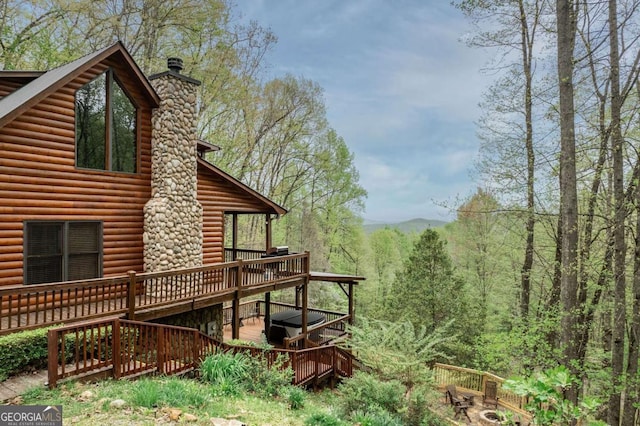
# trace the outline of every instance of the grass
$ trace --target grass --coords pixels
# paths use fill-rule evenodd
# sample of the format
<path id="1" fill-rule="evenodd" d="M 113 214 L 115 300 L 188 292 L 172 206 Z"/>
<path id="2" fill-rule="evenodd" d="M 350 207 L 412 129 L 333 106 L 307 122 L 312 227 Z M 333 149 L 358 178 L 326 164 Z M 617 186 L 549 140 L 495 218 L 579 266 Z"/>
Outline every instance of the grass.
<path id="1" fill-rule="evenodd" d="M 260 398 L 251 393 L 243 392 L 236 396 L 217 396 L 211 385 L 197 380 L 172 377 L 160 377 L 158 378 L 142 378 L 136 381 L 121 380 L 117 381 L 108 380 L 92 384 L 70 382 L 60 385 L 57 389 L 49 390 L 40 387 L 32 389 L 22 395 L 22 403 L 26 405 L 63 405 L 64 425 L 94 425 L 102 423 L 110 426 L 125 425 L 155 425 L 159 423 L 174 424 L 187 423 L 186 415 L 194 415 L 197 420 L 188 423 L 194 425 L 211 425 L 211 418 L 234 418 L 249 425 L 304 425 L 310 418 L 328 417 L 332 416 L 333 394 L 329 391 L 318 393 L 306 393 L 303 405 L 296 405 L 295 409 L 291 409 L 291 401 L 286 397 Z M 122 398 L 126 404 L 121 408 L 111 407 L 111 401 Z M 183 412 L 177 420 L 171 421 L 171 410 L 179 410 Z"/>

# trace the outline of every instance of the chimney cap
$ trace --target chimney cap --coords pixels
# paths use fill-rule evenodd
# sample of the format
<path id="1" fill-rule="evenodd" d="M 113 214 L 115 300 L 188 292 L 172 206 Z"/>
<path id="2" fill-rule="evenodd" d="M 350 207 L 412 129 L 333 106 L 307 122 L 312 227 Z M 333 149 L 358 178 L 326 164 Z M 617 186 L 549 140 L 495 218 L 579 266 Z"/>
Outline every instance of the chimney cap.
<path id="1" fill-rule="evenodd" d="M 181 70 L 182 72 L 183 66 L 183 62 L 181 58 L 175 57 L 171 57 L 167 59 L 167 65 L 169 69 L 170 70 L 179 74 Z"/>

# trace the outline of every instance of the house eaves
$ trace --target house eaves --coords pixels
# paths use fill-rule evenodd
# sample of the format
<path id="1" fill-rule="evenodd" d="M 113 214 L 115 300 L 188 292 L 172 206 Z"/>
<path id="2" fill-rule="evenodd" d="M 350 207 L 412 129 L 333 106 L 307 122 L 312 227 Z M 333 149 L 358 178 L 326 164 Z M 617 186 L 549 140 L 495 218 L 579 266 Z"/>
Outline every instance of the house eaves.
<path id="1" fill-rule="evenodd" d="M 0 100 L 0 128 L 3 127 L 53 93 L 96 64 L 112 55 L 120 53 L 125 62 L 127 62 L 152 101 L 153 107 L 157 107 L 160 101 L 159 97 L 149 82 L 122 43 L 118 41 L 114 44 L 82 57 L 69 63 L 45 72 L 24 86 Z"/>
<path id="2" fill-rule="evenodd" d="M 212 164 L 198 157 L 197 161 L 199 165 L 205 168 L 210 172 L 228 183 L 240 191 L 257 200 L 273 211 L 273 213 L 280 216 L 287 213 L 286 209 L 238 180 Z"/>

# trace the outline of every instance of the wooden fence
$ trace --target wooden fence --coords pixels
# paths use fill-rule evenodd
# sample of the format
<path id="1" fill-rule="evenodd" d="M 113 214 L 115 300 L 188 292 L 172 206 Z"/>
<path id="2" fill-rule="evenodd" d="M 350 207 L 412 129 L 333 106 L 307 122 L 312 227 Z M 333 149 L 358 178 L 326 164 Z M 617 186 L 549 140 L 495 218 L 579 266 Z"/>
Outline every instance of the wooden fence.
<path id="1" fill-rule="evenodd" d="M 433 370 L 437 386 L 444 387 L 447 385 L 454 385 L 461 390 L 479 395 L 483 395 L 485 392 L 486 381 L 493 381 L 497 383 L 498 391 L 498 404 L 511 411 L 521 414 L 530 418 L 531 414 L 525 409 L 527 402 L 527 398 L 515 394 L 501 387 L 505 379 L 490 373 L 444 364 L 436 363 Z"/>
<path id="2" fill-rule="evenodd" d="M 277 263 L 269 259 L 241 260 L 193 268 L 151 273 L 139 273 L 132 272 L 128 275 L 99 279 L 24 286 L 9 286 L 0 288 L 0 335 L 22 330 L 38 328 L 56 324 L 115 316 L 135 319 L 137 313 L 166 307 L 180 303 L 191 303 L 194 310 L 209 302 L 215 297 L 221 303 L 245 292 L 259 292 L 261 288 L 280 283 L 307 277 L 309 273 L 308 253 L 279 256 Z"/>
<path id="3" fill-rule="evenodd" d="M 193 370 L 204 356 L 214 350 L 215 344 L 207 336 L 194 329 L 133 321 L 122 320 L 114 318 L 76 324 L 54 329 L 48 330 L 48 379 L 49 387 L 53 388 L 60 380 L 72 377 L 78 378 L 100 376 L 108 376 L 116 378 L 136 376 L 146 374 L 177 374 Z"/>

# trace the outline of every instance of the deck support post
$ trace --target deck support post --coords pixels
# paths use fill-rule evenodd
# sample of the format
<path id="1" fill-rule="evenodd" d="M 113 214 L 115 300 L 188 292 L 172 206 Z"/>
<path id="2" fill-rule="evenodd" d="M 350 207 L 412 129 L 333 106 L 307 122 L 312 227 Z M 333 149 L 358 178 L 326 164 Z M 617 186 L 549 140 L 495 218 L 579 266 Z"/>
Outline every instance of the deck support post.
<path id="1" fill-rule="evenodd" d="M 302 319 L 301 317 L 302 323 L 302 333 L 305 337 L 302 342 L 303 342 L 303 348 L 307 348 L 307 341 L 308 335 L 307 337 L 308 328 L 307 324 L 308 318 L 308 292 L 309 274 L 307 274 L 302 285 Z"/>
<path id="2" fill-rule="evenodd" d="M 272 246 L 271 220 L 272 220 L 271 216 L 268 212 L 265 216 L 266 216 L 265 225 L 266 226 L 265 233 L 265 240 L 266 238 L 265 245 L 266 243 L 265 251 L 269 252 L 268 251 Z"/>
<path id="3" fill-rule="evenodd" d="M 129 279 L 128 289 L 127 294 L 127 304 L 128 312 L 127 319 L 131 320 L 135 320 L 135 307 L 136 285 L 136 272 L 132 270 L 128 271 Z"/>
<path id="4" fill-rule="evenodd" d="M 238 232 L 238 215 L 237 213 L 233 213 L 232 218 L 232 260 L 237 260 L 237 252 Z"/>
<path id="5" fill-rule="evenodd" d="M 267 292 L 266 294 L 265 292 L 265 306 L 264 319 L 265 335 L 267 339 L 268 342 L 270 338 L 270 327 L 271 297 L 271 292 Z"/>
<path id="6" fill-rule="evenodd" d="M 353 293 L 354 287 L 354 282 L 349 282 L 348 285 L 348 312 L 349 316 L 348 323 L 353 326 L 354 320 L 354 297 Z"/>
<path id="7" fill-rule="evenodd" d="M 236 289 L 233 301 L 232 302 L 232 311 L 233 315 L 232 320 L 232 339 L 239 339 L 240 317 L 240 301 L 242 294 L 242 284 L 243 262 L 241 259 L 237 259 L 236 285 Z"/>

